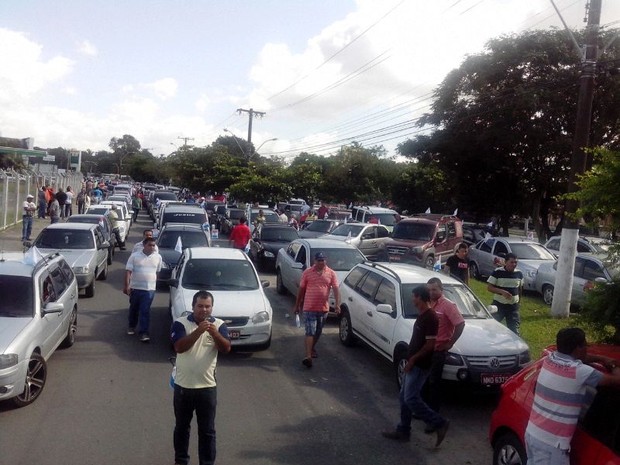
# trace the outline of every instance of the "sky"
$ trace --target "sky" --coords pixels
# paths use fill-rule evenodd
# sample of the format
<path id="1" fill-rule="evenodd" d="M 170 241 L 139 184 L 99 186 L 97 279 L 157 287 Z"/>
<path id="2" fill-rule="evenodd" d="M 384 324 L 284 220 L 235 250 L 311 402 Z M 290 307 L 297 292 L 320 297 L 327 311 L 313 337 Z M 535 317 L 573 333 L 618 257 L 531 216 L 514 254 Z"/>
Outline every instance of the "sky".
<path id="1" fill-rule="evenodd" d="M 248 114 L 237 109 L 261 112 L 253 121 L 251 140 L 261 155 L 291 158 L 303 151 L 328 156 L 355 140 L 366 146 L 383 145 L 392 156 L 398 144 L 420 133 L 415 120 L 430 109 L 433 89 L 469 54 L 480 53 L 489 39 L 524 31 L 563 26 L 550 0 L 124 0 L 1 0 L 0 13 L 0 137 L 33 138 L 36 147 L 100 151 L 109 149 L 110 138 L 130 134 L 155 156 L 168 155 L 183 145 L 208 146 L 222 135 L 248 139 Z M 568 26 L 577 29 L 583 28 L 586 0 L 554 0 Z M 606 28 L 620 28 L 620 0 L 603 0 L 601 24 Z"/>

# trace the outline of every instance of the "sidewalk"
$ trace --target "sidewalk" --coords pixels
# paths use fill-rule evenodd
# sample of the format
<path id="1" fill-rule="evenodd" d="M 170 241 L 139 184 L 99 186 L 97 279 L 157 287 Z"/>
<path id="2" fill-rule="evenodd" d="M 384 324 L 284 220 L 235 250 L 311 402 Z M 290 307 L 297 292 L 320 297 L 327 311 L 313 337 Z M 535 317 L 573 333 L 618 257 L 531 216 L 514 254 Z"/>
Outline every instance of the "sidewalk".
<path id="1" fill-rule="evenodd" d="M 23 247 L 21 239 L 22 227 L 22 223 L 11 226 L 4 230 L 0 231 L 0 250 L 7 252 L 19 252 L 23 251 Z M 35 217 L 33 223 L 31 238 L 33 242 L 44 227 L 50 224 L 50 218 L 43 219 L 39 219 Z"/>

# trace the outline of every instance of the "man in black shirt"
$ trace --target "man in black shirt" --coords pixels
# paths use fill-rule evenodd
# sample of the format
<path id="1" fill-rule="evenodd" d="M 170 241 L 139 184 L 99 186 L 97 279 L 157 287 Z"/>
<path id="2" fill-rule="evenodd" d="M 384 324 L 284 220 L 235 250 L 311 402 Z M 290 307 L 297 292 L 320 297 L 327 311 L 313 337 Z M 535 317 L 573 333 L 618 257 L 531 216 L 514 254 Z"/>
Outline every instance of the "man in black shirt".
<path id="1" fill-rule="evenodd" d="M 456 248 L 454 255 L 448 258 L 445 264 L 444 270 L 446 274 L 459 280 L 469 286 L 469 268 L 467 256 L 468 252 L 468 245 L 461 241 Z"/>
<path id="2" fill-rule="evenodd" d="M 429 375 L 439 323 L 436 313 L 430 306 L 430 295 L 428 289 L 424 285 L 416 287 L 413 291 L 413 302 L 418 310 L 419 314 L 414 325 L 411 340 L 408 348 L 407 363 L 404 369 L 405 373 L 399 397 L 401 409 L 401 419 L 395 430 L 381 432 L 384 437 L 400 441 L 409 441 L 410 437 L 411 423 L 414 414 L 435 430 L 437 437 L 435 447 L 439 446 L 445 437 L 449 426 L 449 420 L 445 419 L 426 404 L 422 398 L 421 391 Z"/>

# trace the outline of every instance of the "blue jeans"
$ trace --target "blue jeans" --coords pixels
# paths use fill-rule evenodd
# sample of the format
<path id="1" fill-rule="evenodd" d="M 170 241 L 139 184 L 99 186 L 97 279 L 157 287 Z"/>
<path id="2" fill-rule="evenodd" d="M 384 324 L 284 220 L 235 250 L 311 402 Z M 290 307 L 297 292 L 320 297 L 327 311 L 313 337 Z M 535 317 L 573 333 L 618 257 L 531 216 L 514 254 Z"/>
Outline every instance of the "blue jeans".
<path id="1" fill-rule="evenodd" d="M 430 408 L 424 401 L 421 395 L 421 391 L 431 371 L 414 366 L 411 371 L 405 374 L 399 397 L 401 408 L 401 418 L 400 422 L 397 426 L 396 430 L 409 435 L 411 428 L 411 424 L 413 413 L 428 425 L 437 429 L 442 427 L 447 422 L 444 418 Z"/>
<path id="2" fill-rule="evenodd" d="M 568 450 L 564 450 L 547 444 L 528 434 L 525 434 L 525 442 L 527 458 L 527 465 L 570 465 L 570 455 Z"/>
<path id="3" fill-rule="evenodd" d="M 503 304 L 493 300 L 493 305 L 496 305 L 498 309 L 497 313 L 494 316 L 497 321 L 501 322 L 505 317 L 506 321 L 506 326 L 513 332 L 519 336 L 520 321 L 519 304 Z"/>
<path id="4" fill-rule="evenodd" d="M 136 289 L 131 289 L 129 299 L 130 303 L 129 312 L 129 328 L 135 328 L 139 321 L 139 334 L 148 333 L 150 322 L 150 308 L 156 291 L 151 291 Z"/>
<path id="5" fill-rule="evenodd" d="M 216 443 L 215 420 L 217 400 L 217 391 L 215 387 L 210 388 L 188 389 L 175 384 L 173 405 L 176 422 L 173 437 L 175 453 L 175 463 L 182 465 L 188 465 L 190 457 L 188 453 L 190 434 L 190 426 L 194 410 L 196 411 L 198 434 L 199 465 L 211 465 L 215 463 L 216 451 Z"/>
<path id="6" fill-rule="evenodd" d="M 22 239 L 23 241 L 28 240 L 29 240 L 32 232 L 33 217 L 24 215 L 23 216 Z"/>

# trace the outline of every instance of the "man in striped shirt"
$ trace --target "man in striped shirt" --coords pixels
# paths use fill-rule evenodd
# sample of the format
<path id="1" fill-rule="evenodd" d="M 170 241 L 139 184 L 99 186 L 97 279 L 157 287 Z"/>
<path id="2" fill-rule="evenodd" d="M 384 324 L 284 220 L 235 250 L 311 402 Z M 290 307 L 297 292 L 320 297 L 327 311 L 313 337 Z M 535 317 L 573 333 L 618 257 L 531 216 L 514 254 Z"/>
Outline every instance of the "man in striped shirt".
<path id="1" fill-rule="evenodd" d="M 505 317 L 507 327 L 516 334 L 519 335 L 520 320 L 519 307 L 520 296 L 522 291 L 523 281 L 523 277 L 522 272 L 516 269 L 518 261 L 517 256 L 512 253 L 508 253 L 505 258 L 505 262 L 504 266 L 495 269 L 487 281 L 488 285 L 487 290 L 494 294 L 492 305 L 493 304 L 499 309 L 494 318 L 501 322 Z"/>
<path id="2" fill-rule="evenodd" d="M 155 294 L 157 278 L 157 273 L 161 270 L 162 258 L 156 251 L 156 243 L 155 238 L 148 237 L 143 240 L 143 249 L 131 255 L 126 263 L 125 283 L 123 292 L 129 296 L 130 307 L 129 308 L 129 326 L 126 334 L 134 335 L 136 326 L 139 323 L 140 342 L 149 342 L 150 308 Z"/>
<path id="3" fill-rule="evenodd" d="M 585 403 L 587 387 L 612 386 L 620 389 L 620 371 L 613 358 L 587 354 L 587 346 L 585 332 L 579 328 L 564 328 L 558 332 L 556 339 L 557 349 L 544 360 L 537 380 L 533 404 L 525 434 L 525 440 L 528 459 L 527 465 L 569 465 L 570 444 L 582 409 Z M 605 374 L 585 364 L 593 362 L 601 363 L 611 370 L 611 374 Z"/>
<path id="4" fill-rule="evenodd" d="M 315 256 L 314 265 L 303 272 L 293 312 L 297 315 L 302 308 L 305 322 L 305 358 L 301 361 L 306 368 L 311 368 L 313 364 L 312 359 L 317 357 L 316 345 L 322 332 L 323 325 L 329 310 L 329 305 L 328 301 L 330 292 L 332 289 L 336 303 L 336 312 L 340 313 L 340 298 L 337 275 L 326 263 L 326 255 L 322 252 L 317 252 Z"/>

